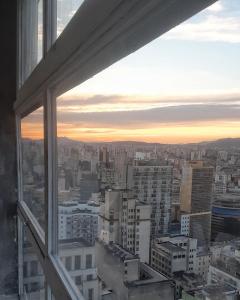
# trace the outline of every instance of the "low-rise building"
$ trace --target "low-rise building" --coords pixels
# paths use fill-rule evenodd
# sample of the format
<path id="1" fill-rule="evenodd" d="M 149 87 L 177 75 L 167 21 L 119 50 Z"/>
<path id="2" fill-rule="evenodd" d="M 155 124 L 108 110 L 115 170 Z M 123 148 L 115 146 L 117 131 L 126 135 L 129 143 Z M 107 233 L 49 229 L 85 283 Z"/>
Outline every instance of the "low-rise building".
<path id="1" fill-rule="evenodd" d="M 89 243 L 82 239 L 75 239 L 69 240 L 61 240 L 59 246 L 59 256 L 66 270 L 69 274 L 81 293 L 85 299 L 90 299 L 89 296 L 90 294 L 92 300 L 98 300 L 99 294 L 99 281 L 98 281 L 96 264 L 95 255 L 95 248 Z M 27 293 L 31 295 L 30 299 L 34 299 L 34 292 L 40 288 L 44 288 L 44 279 L 41 267 L 36 255 L 33 249 L 30 244 L 26 244 L 24 250 L 24 269 L 23 275 L 24 286 Z"/>
<path id="2" fill-rule="evenodd" d="M 101 241 L 96 241 L 96 248 L 98 273 L 103 285 L 103 290 L 102 299 L 107 300 L 136 300 L 134 299 L 143 300 L 149 299 L 154 300 L 174 300 L 174 284 L 172 280 L 152 269 L 149 265 L 140 262 L 138 256 L 132 254 L 121 247 L 113 243 L 107 244 Z"/>
<path id="3" fill-rule="evenodd" d="M 204 282 L 207 282 L 208 270 L 209 272 L 210 259 L 211 255 L 209 251 L 205 249 L 198 248 L 197 251 L 196 256 L 194 260 L 194 273 L 201 276 L 204 280 Z"/>
<path id="4" fill-rule="evenodd" d="M 201 288 L 199 288 L 187 291 L 182 290 L 182 300 L 214 300 L 218 299 L 231 300 L 236 300 L 238 294 L 236 289 L 226 284 L 220 284 L 216 285 L 208 285 Z"/>
<path id="5" fill-rule="evenodd" d="M 208 284 L 214 284 L 225 283 L 237 289 L 240 296 L 240 240 L 235 240 L 233 241 L 216 246 L 212 250 L 212 256 L 208 274 Z"/>
<path id="6" fill-rule="evenodd" d="M 194 272 L 194 263 L 196 259 L 197 247 L 197 240 L 185 236 L 179 235 L 180 236 L 164 237 L 155 239 L 152 245 L 151 265 L 159 271 L 170 276 L 172 276 L 174 272 L 185 271 L 190 273 Z"/>

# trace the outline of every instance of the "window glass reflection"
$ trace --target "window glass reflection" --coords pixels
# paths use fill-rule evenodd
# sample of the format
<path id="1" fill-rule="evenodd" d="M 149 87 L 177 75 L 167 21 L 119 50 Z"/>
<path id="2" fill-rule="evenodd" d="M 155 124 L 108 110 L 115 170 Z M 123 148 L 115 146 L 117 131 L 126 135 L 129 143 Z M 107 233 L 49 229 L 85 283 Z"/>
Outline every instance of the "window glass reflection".
<path id="1" fill-rule="evenodd" d="M 23 246 L 23 284 L 24 300 L 45 300 L 45 279 L 41 265 L 35 252 L 33 247 L 26 234 L 26 232 L 24 229 Z"/>
<path id="2" fill-rule="evenodd" d="M 45 181 L 44 158 L 44 119 L 43 107 L 39 108 L 25 117 L 21 121 L 21 136 L 22 158 L 22 170 L 23 196 L 23 200 L 27 205 L 30 210 L 40 225 L 43 230 L 45 225 L 44 204 Z"/>
<path id="3" fill-rule="evenodd" d="M 57 37 L 59 36 L 69 22 L 76 12 L 83 2 L 85 0 L 57 0 Z"/>
<path id="4" fill-rule="evenodd" d="M 22 50 L 21 54 L 22 66 L 22 71 L 23 81 L 25 81 L 30 74 L 43 57 L 43 0 L 23 0 L 22 3 Z"/>

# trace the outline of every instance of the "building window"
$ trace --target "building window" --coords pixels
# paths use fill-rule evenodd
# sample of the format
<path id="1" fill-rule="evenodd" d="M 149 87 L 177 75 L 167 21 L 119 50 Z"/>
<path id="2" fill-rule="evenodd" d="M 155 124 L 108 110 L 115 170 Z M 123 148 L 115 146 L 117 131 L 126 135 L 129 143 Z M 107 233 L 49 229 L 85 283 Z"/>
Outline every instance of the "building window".
<path id="1" fill-rule="evenodd" d="M 76 276 L 75 279 L 75 284 L 79 286 L 80 285 L 82 284 L 82 277 L 80 276 Z"/>
<path id="2" fill-rule="evenodd" d="M 37 276 L 38 274 L 38 265 L 37 261 L 31 261 L 30 264 L 30 276 Z"/>
<path id="3" fill-rule="evenodd" d="M 72 269 L 72 256 L 68 256 L 70 257 L 65 257 L 65 266 L 68 271 L 71 271 Z"/>
<path id="4" fill-rule="evenodd" d="M 88 269 L 92 268 L 92 254 L 87 254 L 86 257 L 86 268 Z"/>
<path id="5" fill-rule="evenodd" d="M 88 290 L 88 300 L 93 300 L 94 294 L 94 289 L 92 288 Z"/>
<path id="6" fill-rule="evenodd" d="M 89 281 L 93 280 L 93 275 L 91 274 L 89 275 L 87 275 L 87 281 Z"/>
<path id="7" fill-rule="evenodd" d="M 81 269 L 81 257 L 82 256 L 79 255 L 75 256 L 75 270 Z"/>

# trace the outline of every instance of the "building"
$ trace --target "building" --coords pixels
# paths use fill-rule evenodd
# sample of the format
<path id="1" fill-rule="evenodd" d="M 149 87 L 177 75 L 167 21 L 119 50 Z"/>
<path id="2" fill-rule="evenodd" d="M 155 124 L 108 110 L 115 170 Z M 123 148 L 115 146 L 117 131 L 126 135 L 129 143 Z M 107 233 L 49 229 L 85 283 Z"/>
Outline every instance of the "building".
<path id="1" fill-rule="evenodd" d="M 58 229 L 59 239 L 65 239 L 84 238 L 88 242 L 93 245 L 98 234 L 98 223 L 99 205 L 90 204 L 81 204 L 74 202 L 64 202 L 58 206 L 59 212 L 59 216 Z"/>
<path id="2" fill-rule="evenodd" d="M 99 238 L 108 244 L 112 242 L 119 244 L 125 249 L 139 256 L 142 262 L 149 262 L 150 234 L 150 224 L 151 206 L 139 201 L 134 197 L 132 192 L 127 190 L 108 190 L 105 195 L 105 202 L 101 206 L 99 217 Z"/>
<path id="3" fill-rule="evenodd" d="M 182 248 L 170 242 L 162 242 L 160 243 L 154 243 L 152 247 L 151 254 L 151 266 L 159 272 L 167 276 L 172 277 L 175 272 L 183 271 L 183 272 L 187 270 L 187 260 L 186 253 L 185 249 Z"/>
<path id="4" fill-rule="evenodd" d="M 227 175 L 219 173 L 218 172 L 215 176 L 214 189 L 214 193 L 217 195 L 225 194 L 227 191 Z"/>
<path id="5" fill-rule="evenodd" d="M 133 178 L 132 187 L 135 195 L 140 201 L 151 205 L 152 209 L 151 218 L 151 238 L 159 236 L 163 234 L 168 234 L 170 225 L 171 215 L 172 184 L 173 176 L 173 168 L 170 166 L 166 166 L 158 165 L 154 160 L 151 164 L 151 161 L 147 161 L 143 162 L 138 162 L 138 165 L 133 167 Z"/>
<path id="6" fill-rule="evenodd" d="M 190 232 L 190 214 L 187 214 L 181 213 L 181 235 L 189 236 Z"/>
<path id="7" fill-rule="evenodd" d="M 97 271 L 95 257 L 95 251 L 94 247 L 83 239 L 69 239 L 60 241 L 59 248 L 59 255 L 63 265 L 83 296 L 87 299 L 98 300 L 99 294 L 99 284 L 97 276 Z M 24 253 L 24 271 L 23 276 L 24 285 L 27 296 L 31 299 L 39 299 L 39 293 L 33 294 L 41 289 L 44 295 L 44 280 L 42 268 L 30 244 L 29 244 L 25 244 Z"/>
<path id="8" fill-rule="evenodd" d="M 185 293 L 194 289 L 201 288 L 204 286 L 204 282 L 201 276 L 197 275 L 193 273 L 181 272 L 176 272 L 173 277 L 175 284 L 175 299 L 183 299 Z"/>
<path id="9" fill-rule="evenodd" d="M 214 300 L 218 299 L 233 300 L 237 300 L 238 294 L 237 290 L 229 285 L 225 284 L 217 284 L 215 285 L 208 285 L 203 287 L 190 290 L 186 291 L 182 290 L 182 300 Z"/>
<path id="10" fill-rule="evenodd" d="M 210 240 L 211 228 L 211 205 L 212 199 L 213 177 L 213 168 L 203 166 L 203 161 L 192 161 L 187 163 L 186 163 L 182 170 L 182 179 L 180 197 L 180 206 L 181 210 L 184 215 L 189 215 L 189 236 L 193 237 L 198 239 L 199 246 L 200 245 L 208 244 Z"/>
<path id="11" fill-rule="evenodd" d="M 211 256 L 210 252 L 206 249 L 201 247 L 197 249 L 197 252 L 194 261 L 194 273 L 198 275 L 203 279 L 204 283 L 206 283 L 208 278 L 207 279 L 209 268 Z"/>
<path id="12" fill-rule="evenodd" d="M 182 1 L 163 1 L 156 0 L 150 1 L 108 1 L 85 1 L 79 8 L 83 1 L 58 1 L 57 5 L 52 5 L 53 1 L 13 1 L 0 1 L 0 9 L 2 13 L 0 30 L 3 43 L 0 49 L 1 56 L 1 80 L 0 91 L 1 95 L 0 126 L 0 223 L 1 246 L 0 251 L 0 298 L 23 299 L 28 295 L 23 294 L 23 282 L 21 277 L 23 264 L 18 262 L 17 257 L 22 257 L 24 250 L 21 232 L 25 229 L 31 238 L 33 248 L 41 263 L 46 284 L 56 300 L 62 299 L 67 300 L 77 299 L 74 286 L 70 285 L 64 278 L 65 272 L 58 265 L 53 263 L 52 256 L 58 254 L 50 248 L 56 241 L 56 233 L 58 226 L 57 210 L 51 199 L 56 199 L 58 174 L 57 170 L 58 160 L 57 155 L 55 130 L 60 119 L 56 106 L 59 101 L 55 101 L 56 97 L 108 67 L 115 62 L 142 47 L 151 41 L 212 4 L 216 0 Z M 43 211 L 43 227 L 46 239 L 44 244 L 36 213 L 29 214 L 28 203 L 23 203 L 24 182 L 21 171 L 25 160 L 22 143 L 24 123 L 34 119 L 34 127 L 29 122 L 27 128 L 41 131 L 40 135 L 44 146 L 44 157 L 41 166 L 44 171 Z M 75 158 L 70 163 L 75 166 L 76 159 L 82 159 L 83 151 L 73 151 L 65 154 L 73 154 Z M 69 174 L 66 174 L 65 188 L 69 189 Z M 91 144 L 85 147 L 86 151 L 92 148 Z M 69 125 L 68 132 L 74 134 L 72 129 Z M 86 134 L 92 132 L 94 128 L 89 128 Z M 92 99 L 92 103 L 96 103 L 98 99 Z M 32 185 L 32 191 L 38 185 Z M 33 159 L 30 164 L 36 165 Z M 128 126 L 123 117 L 122 121 Z M 90 291 L 88 298 L 92 298 Z M 108 121 L 104 116 L 103 121 Z M 105 132 L 110 135 L 110 130 Z M 168 295 L 163 295 L 166 300 Z M 33 137 L 38 138 L 39 134 Z"/>
<path id="13" fill-rule="evenodd" d="M 197 240 L 195 239 L 189 238 L 185 236 L 175 236 L 173 237 L 167 237 L 159 238 L 155 239 L 152 244 L 151 257 L 151 266 L 155 269 L 164 274 L 168 276 L 173 277 L 174 273 L 181 271 L 185 272 L 194 273 L 194 264 L 196 259 L 197 249 Z"/>
<path id="14" fill-rule="evenodd" d="M 213 203 L 212 208 L 212 221 L 211 219 L 212 227 L 211 237 L 214 241 L 222 233 L 229 234 L 229 238 L 240 237 L 240 194 L 227 193 L 225 194 L 216 196 Z"/>
<path id="15" fill-rule="evenodd" d="M 113 243 L 107 244 L 101 241 L 97 241 L 96 244 L 97 248 L 96 248 L 99 276 L 102 281 L 103 286 L 105 290 L 102 299 L 105 300 L 135 300 L 133 299 L 144 300 L 148 299 L 157 300 L 174 300 L 174 286 L 173 282 L 163 275 L 155 271 L 148 265 L 140 262 L 140 259 L 136 256 L 125 250 L 121 247 Z"/>
<path id="16" fill-rule="evenodd" d="M 230 285 L 238 291 L 238 298 L 240 294 L 240 243 L 239 239 L 228 242 L 220 243 L 211 248 L 212 255 L 211 256 L 211 262 L 209 267 L 208 278 L 208 284 L 215 284 L 224 283 Z"/>

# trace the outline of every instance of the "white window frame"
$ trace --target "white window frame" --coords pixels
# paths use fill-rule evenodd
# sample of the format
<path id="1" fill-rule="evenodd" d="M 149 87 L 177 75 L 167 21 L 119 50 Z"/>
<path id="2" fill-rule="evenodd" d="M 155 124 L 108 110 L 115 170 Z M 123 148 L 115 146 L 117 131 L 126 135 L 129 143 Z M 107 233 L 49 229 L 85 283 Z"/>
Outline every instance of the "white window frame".
<path id="1" fill-rule="evenodd" d="M 44 51 L 43 58 L 23 84 L 21 67 L 24 63 L 21 59 L 21 30 L 19 30 L 18 65 L 18 84 L 17 97 L 14 107 L 16 115 L 18 164 L 18 214 L 20 219 L 19 224 L 19 293 L 22 293 L 23 277 L 21 269 L 23 263 L 22 250 L 22 225 L 26 225 L 28 234 L 41 264 L 49 287 L 46 291 L 46 299 L 50 299 L 50 288 L 54 293 L 55 299 L 74 300 L 83 299 L 71 282 L 71 277 L 64 271 L 60 260 L 56 258 L 57 250 L 57 212 L 58 208 L 57 197 L 56 142 L 56 98 L 63 93 L 88 79 L 115 62 L 136 50 L 216 1 L 216 0 L 106 0 L 86 0 L 79 9 L 56 41 L 56 0 L 43 0 L 44 4 L 43 17 L 44 38 L 43 47 Z M 41 100 L 44 105 L 45 153 L 45 219 L 46 225 L 44 241 L 40 230 L 31 213 L 22 199 L 21 156 L 21 128 L 20 124 L 22 116 L 36 108 Z M 18 15 L 18 25 L 21 29 L 21 10 Z M 170 23 L 171 16 L 175 16 Z"/>

